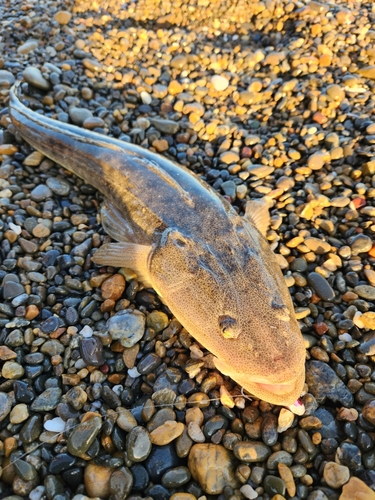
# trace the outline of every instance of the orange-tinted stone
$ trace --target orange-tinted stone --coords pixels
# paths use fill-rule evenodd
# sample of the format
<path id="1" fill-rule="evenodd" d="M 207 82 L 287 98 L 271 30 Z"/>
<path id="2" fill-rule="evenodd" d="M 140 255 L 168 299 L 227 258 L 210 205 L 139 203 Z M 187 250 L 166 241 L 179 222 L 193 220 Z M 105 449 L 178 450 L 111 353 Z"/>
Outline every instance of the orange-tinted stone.
<path id="1" fill-rule="evenodd" d="M 373 247 L 369 250 L 368 254 L 372 257 L 375 257 L 375 244 L 373 244 Z"/>
<path id="2" fill-rule="evenodd" d="M 105 280 L 101 287 L 102 297 L 106 299 L 118 300 L 121 296 L 125 289 L 125 280 L 123 276 L 119 274 L 116 274 Z"/>
<path id="3" fill-rule="evenodd" d="M 17 442 L 16 438 L 12 437 L 9 437 L 4 440 L 4 451 L 5 457 L 9 457 L 11 453 L 17 449 Z"/>
<path id="4" fill-rule="evenodd" d="M 125 376 L 124 374 L 116 373 L 115 374 L 111 374 L 109 375 L 107 380 L 111 383 L 116 385 L 121 383 L 124 380 Z"/>
<path id="5" fill-rule="evenodd" d="M 328 120 L 328 118 L 320 112 L 316 112 L 315 114 L 314 112 L 313 118 L 312 116 L 313 121 L 319 124 L 325 124 Z"/>
<path id="6" fill-rule="evenodd" d="M 17 354 L 6 346 L 0 346 L 0 360 L 5 361 L 16 358 L 17 356 Z"/>
<path id="7" fill-rule="evenodd" d="M 81 423 L 83 423 L 95 417 L 97 417 L 102 418 L 102 417 L 99 413 L 89 411 L 91 412 L 86 412 L 83 417 L 81 421 Z"/>
<path id="8" fill-rule="evenodd" d="M 359 197 L 356 198 L 352 200 L 354 205 L 356 209 L 364 207 L 366 204 L 366 199 Z"/>
<path id="9" fill-rule="evenodd" d="M 328 326 L 323 322 L 319 322 L 313 325 L 315 330 L 318 334 L 319 335 L 324 335 L 328 330 Z"/>
<path id="10" fill-rule="evenodd" d="M 103 312 L 109 312 L 113 310 L 115 306 L 115 300 L 111 299 L 107 299 L 101 304 L 100 309 Z"/>
<path id="11" fill-rule="evenodd" d="M 39 312 L 39 310 L 37 306 L 32 304 L 26 307 L 25 320 L 26 318 L 29 322 L 30 321 L 38 316 Z"/>
<path id="12" fill-rule="evenodd" d="M 4 144 L 0 145 L 0 155 L 14 155 L 18 150 L 19 149 L 15 146 L 11 144 Z"/>

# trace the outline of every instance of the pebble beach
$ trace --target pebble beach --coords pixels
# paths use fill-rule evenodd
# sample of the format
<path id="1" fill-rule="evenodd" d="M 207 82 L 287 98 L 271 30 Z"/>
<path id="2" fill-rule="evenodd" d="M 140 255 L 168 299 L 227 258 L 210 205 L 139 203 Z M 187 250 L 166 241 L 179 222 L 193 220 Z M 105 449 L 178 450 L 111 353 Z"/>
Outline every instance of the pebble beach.
<path id="1" fill-rule="evenodd" d="M 375 500 L 375 5 L 369 1 L 223 0 L 142 0 L 2 1 L 0 8 L 0 500 L 354 500 Z M 131 269 L 98 266 L 91 261 L 96 250 L 111 240 L 100 224 L 101 193 L 24 143 L 11 121 L 8 108 L 10 87 L 21 79 L 22 101 L 31 109 L 56 120 L 142 146 L 191 169 L 228 200 L 241 215 L 248 200 L 268 197 L 273 203 L 267 239 L 277 258 L 290 291 L 306 349 L 306 383 L 299 403 L 291 407 L 276 406 L 247 395 L 232 380 L 215 370 L 211 354 L 186 331 L 152 289 L 145 288 Z"/>

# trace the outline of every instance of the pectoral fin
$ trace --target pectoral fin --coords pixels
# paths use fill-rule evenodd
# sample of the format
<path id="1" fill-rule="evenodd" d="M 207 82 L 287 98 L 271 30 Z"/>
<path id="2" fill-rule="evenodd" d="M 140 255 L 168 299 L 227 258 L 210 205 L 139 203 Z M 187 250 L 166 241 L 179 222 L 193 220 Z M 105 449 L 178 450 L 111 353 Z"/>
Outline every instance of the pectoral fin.
<path id="1" fill-rule="evenodd" d="M 257 227 L 260 232 L 265 236 L 267 231 L 270 224 L 270 216 L 269 212 L 270 204 L 267 199 L 264 198 L 260 200 L 252 200 L 247 202 L 244 217 Z"/>
<path id="2" fill-rule="evenodd" d="M 118 209 L 109 201 L 105 200 L 101 207 L 101 220 L 103 227 L 108 235 L 112 238 L 117 241 L 130 242 L 136 242 L 136 238 L 133 230 L 127 220 L 123 217 Z"/>
<path id="3" fill-rule="evenodd" d="M 151 246 L 140 245 L 134 243 L 121 242 L 117 243 L 109 243 L 101 246 L 92 257 L 92 261 L 97 264 L 105 266 L 122 267 L 126 267 L 131 269 L 136 273 L 139 280 L 147 287 L 152 287 L 148 267 L 148 260 L 152 249 Z"/>

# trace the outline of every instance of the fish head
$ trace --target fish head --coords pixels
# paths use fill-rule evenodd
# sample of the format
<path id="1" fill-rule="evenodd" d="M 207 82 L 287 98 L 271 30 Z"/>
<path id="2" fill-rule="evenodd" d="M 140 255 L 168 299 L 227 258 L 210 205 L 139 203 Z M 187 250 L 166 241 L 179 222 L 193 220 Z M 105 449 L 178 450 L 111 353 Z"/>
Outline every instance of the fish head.
<path id="1" fill-rule="evenodd" d="M 216 367 L 224 374 L 229 376 L 251 394 L 270 403 L 287 405 L 292 404 L 300 397 L 305 379 L 305 347 L 294 313 L 294 308 L 285 281 L 275 257 L 262 235 L 248 227 L 244 221 L 245 227 L 234 236 L 230 234 L 223 239 L 218 238 L 211 244 L 187 237 L 176 230 L 167 230 L 152 255 L 150 269 L 153 285 L 170 309 L 194 338 L 213 354 Z"/>

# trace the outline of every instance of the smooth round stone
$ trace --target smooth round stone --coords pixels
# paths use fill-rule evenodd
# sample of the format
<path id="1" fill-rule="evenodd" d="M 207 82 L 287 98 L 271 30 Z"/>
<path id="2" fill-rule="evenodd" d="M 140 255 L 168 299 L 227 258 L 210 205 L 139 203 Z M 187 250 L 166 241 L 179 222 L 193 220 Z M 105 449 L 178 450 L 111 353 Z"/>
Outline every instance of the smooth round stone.
<path id="1" fill-rule="evenodd" d="M 101 466 L 94 463 L 90 463 L 85 467 L 84 476 L 84 482 L 87 493 L 90 497 L 94 497 L 107 498 L 111 495 L 110 488 L 110 479 L 113 472 L 112 468 Z"/>
<path id="2" fill-rule="evenodd" d="M 87 129 L 92 130 L 96 128 L 102 128 L 105 126 L 105 122 L 101 118 L 93 116 L 86 119 L 83 124 L 83 127 Z"/>
<path id="3" fill-rule="evenodd" d="M 325 155 L 319 152 L 316 152 L 311 155 L 308 159 L 307 166 L 313 170 L 319 170 L 324 167 L 325 161 Z"/>
<path id="4" fill-rule="evenodd" d="M 367 420 L 372 424 L 375 425 L 375 399 L 372 399 L 365 404 L 363 408 L 363 417 Z"/>
<path id="5" fill-rule="evenodd" d="M 240 157 L 238 153 L 231 151 L 224 151 L 220 156 L 220 161 L 226 164 L 237 163 L 240 159 Z"/>
<path id="6" fill-rule="evenodd" d="M 52 192 L 60 196 L 66 196 L 70 193 L 71 187 L 67 182 L 62 179 L 53 177 L 49 177 L 46 181 L 47 186 L 51 189 Z"/>
<path id="7" fill-rule="evenodd" d="M 80 386 L 76 386 L 69 390 L 66 394 L 66 400 L 75 410 L 79 410 L 82 409 L 85 404 L 87 400 L 87 394 Z"/>
<path id="8" fill-rule="evenodd" d="M 373 243 L 372 240 L 369 236 L 363 234 L 359 234 L 350 240 L 349 243 L 352 251 L 352 255 L 358 255 L 361 253 L 366 253 L 370 251 Z"/>
<path id="9" fill-rule="evenodd" d="M 137 366 L 137 369 L 140 374 L 143 375 L 153 372 L 161 363 L 161 358 L 154 353 L 149 353 L 141 359 Z"/>
<path id="10" fill-rule="evenodd" d="M 126 467 L 121 467 L 112 473 L 109 483 L 110 496 L 111 500 L 125 500 L 130 492 L 132 488 L 133 484 L 133 477 L 131 471 Z"/>
<path id="11" fill-rule="evenodd" d="M 263 418 L 262 425 L 262 439 L 265 444 L 269 446 L 274 446 L 278 440 L 277 423 L 277 416 L 271 413 L 266 413 Z"/>
<path id="12" fill-rule="evenodd" d="M 226 486 L 230 486 L 237 489 L 239 483 L 235 475 L 235 468 L 233 458 L 230 452 L 221 445 L 211 444 L 203 443 L 205 444 L 194 444 L 190 451 L 188 461 L 188 467 L 192 476 L 201 486 L 205 493 L 213 495 L 217 495 L 221 494 Z"/>
<path id="13" fill-rule="evenodd" d="M 17 53 L 20 54 L 24 54 L 22 55 L 28 54 L 33 51 L 38 47 L 38 41 L 33 39 L 29 39 L 31 40 L 28 40 L 17 48 Z"/>
<path id="14" fill-rule="evenodd" d="M 80 345 L 80 351 L 82 358 L 86 365 L 93 366 L 102 366 L 105 361 L 103 350 L 103 345 L 101 341 L 98 337 L 94 336 L 92 337 L 82 338 Z"/>
<path id="15" fill-rule="evenodd" d="M 30 407 L 32 411 L 41 412 L 47 412 L 55 409 L 61 400 L 62 392 L 60 388 L 56 387 L 50 387 L 40 394 L 32 403 Z"/>
<path id="16" fill-rule="evenodd" d="M 44 200 L 52 196 L 52 192 L 48 186 L 46 185 L 40 184 L 34 188 L 30 193 L 31 199 L 37 202 L 43 201 Z"/>
<path id="17" fill-rule="evenodd" d="M 276 452 L 275 452 L 270 455 L 267 461 L 267 468 L 270 470 L 277 470 L 278 466 L 279 463 L 286 464 L 284 465 L 291 466 L 293 462 L 293 456 L 289 453 L 287 451 L 281 450 Z"/>
<path id="18" fill-rule="evenodd" d="M 295 417 L 293 413 L 289 410 L 285 408 L 282 408 L 279 414 L 278 419 L 278 423 L 277 432 L 281 433 L 285 431 L 290 428 L 293 423 Z"/>
<path id="19" fill-rule="evenodd" d="M 327 87 L 326 91 L 328 96 L 335 101 L 340 102 L 345 98 L 345 92 L 343 88 L 339 85 L 335 84 L 332 84 Z"/>
<path id="20" fill-rule="evenodd" d="M 126 439 L 126 449 L 129 459 L 135 462 L 141 462 L 145 460 L 149 455 L 151 451 L 152 447 L 152 443 L 148 431 L 142 427 L 137 426 L 132 429 L 128 435 Z"/>
<path id="21" fill-rule="evenodd" d="M 156 333 L 158 333 L 164 330 L 168 325 L 169 321 L 168 316 L 164 313 L 160 311 L 153 311 L 147 316 L 146 321 L 146 326 L 153 329 Z"/>
<path id="22" fill-rule="evenodd" d="M 12 410 L 10 414 L 10 422 L 13 424 L 18 424 L 24 422 L 29 416 L 28 407 L 26 404 L 20 403 L 22 404 L 17 404 Z"/>
<path id="23" fill-rule="evenodd" d="M 233 452 L 236 457 L 240 460 L 247 463 L 260 462 L 266 460 L 271 454 L 271 450 L 268 446 L 261 442 L 255 441 L 241 441 L 234 446 Z"/>
<path id="24" fill-rule="evenodd" d="M 170 500 L 196 500 L 196 496 L 192 494 L 179 492 L 174 494 L 170 497 Z"/>
<path id="25" fill-rule="evenodd" d="M 15 83 L 15 78 L 13 74 L 9 71 L 1 69 L 0 70 L 0 85 L 2 85 L 6 82 L 9 87 Z"/>
<path id="26" fill-rule="evenodd" d="M 141 99 L 143 104 L 150 105 L 152 101 L 152 97 L 148 92 L 144 91 L 143 90 L 140 94 Z"/>
<path id="27" fill-rule="evenodd" d="M 70 108 L 69 109 L 69 116 L 73 123 L 74 124 L 79 126 L 83 125 L 84 121 L 87 119 L 92 117 L 92 112 L 88 109 L 86 108 L 72 107 Z"/>
<path id="28" fill-rule="evenodd" d="M 138 464 L 134 464 L 130 469 L 131 472 L 133 477 L 133 490 L 136 491 L 144 491 L 147 486 L 149 482 L 149 477 L 148 473 L 146 469 L 143 465 Z"/>
<path id="29" fill-rule="evenodd" d="M 3 366 L 1 372 L 2 377 L 6 379 L 17 379 L 21 378 L 24 374 L 24 369 L 20 364 L 13 361 L 6 361 Z"/>
<path id="30" fill-rule="evenodd" d="M 313 237 L 309 237 L 304 240 L 304 243 L 310 250 L 318 255 L 322 255 L 331 251 L 331 245 L 328 243 L 318 238 Z"/>
<path id="31" fill-rule="evenodd" d="M 120 428 L 121 429 L 127 432 L 130 432 L 133 428 L 137 426 L 137 421 L 133 415 L 130 410 L 120 407 L 116 409 L 118 416 L 116 423 Z"/>
<path id="32" fill-rule="evenodd" d="M 26 481 L 30 481 L 34 480 L 37 476 L 37 472 L 34 466 L 23 460 L 16 460 L 13 464 L 14 467 L 17 475 L 23 480 Z"/>
<path id="33" fill-rule="evenodd" d="M 6 393 L 0 392 L 0 422 L 5 419 L 10 412 L 12 407 L 12 398 Z"/>
<path id="34" fill-rule="evenodd" d="M 178 132 L 178 131 L 180 127 L 179 123 L 172 120 L 165 119 L 159 118 L 154 118 L 150 119 L 151 122 L 157 130 L 166 134 L 170 134 L 172 135 Z"/>
<path id="35" fill-rule="evenodd" d="M 42 73 L 39 68 L 31 66 L 28 66 L 23 72 L 23 76 L 26 82 L 39 89 L 44 90 L 49 90 L 50 88 L 50 83 L 44 78 Z"/>
<path id="36" fill-rule="evenodd" d="M 317 294 L 321 299 L 326 301 L 330 301 L 334 299 L 335 295 L 334 291 L 328 282 L 323 276 L 316 272 L 310 272 L 307 278 L 308 282 Z"/>
<path id="37" fill-rule="evenodd" d="M 167 488 L 179 488 L 190 480 L 191 474 L 188 468 L 183 466 L 181 466 L 170 470 L 165 473 L 162 477 L 161 481 L 163 486 Z"/>
<path id="38" fill-rule="evenodd" d="M 106 326 L 113 340 L 119 340 L 122 346 L 129 348 L 134 345 L 143 337 L 145 329 L 146 319 L 144 314 L 137 310 L 132 311 L 124 310 L 116 314 L 109 319 Z"/>
<path id="39" fill-rule="evenodd" d="M 227 78 L 221 75 L 214 75 L 211 79 L 211 83 L 216 91 L 223 91 L 227 89 L 229 85 L 229 82 Z"/>
<path id="40" fill-rule="evenodd" d="M 72 16 L 71 12 L 62 10 L 60 11 L 58 11 L 54 16 L 55 21 L 59 24 L 62 25 L 67 25 L 70 21 L 72 17 Z"/>
<path id="41" fill-rule="evenodd" d="M 77 460 L 75 457 L 67 453 L 61 453 L 52 458 L 49 464 L 48 472 L 51 474 L 55 474 L 57 475 L 64 471 L 69 469 L 74 466 Z"/>
<path id="42" fill-rule="evenodd" d="M 60 433 L 64 431 L 66 427 L 66 423 L 59 417 L 57 417 L 50 420 L 45 421 L 44 426 L 45 430 L 52 432 L 56 432 Z"/>
<path id="43" fill-rule="evenodd" d="M 362 467 L 361 452 L 359 448 L 353 443 L 343 441 L 337 449 L 335 457 L 335 462 L 339 464 L 347 467 L 353 472 L 359 471 Z"/>
<path id="44" fill-rule="evenodd" d="M 150 433 L 151 442 L 156 445 L 161 446 L 168 444 L 181 435 L 184 430 L 184 423 L 168 420 L 162 425 L 158 427 Z"/>
<path id="45" fill-rule="evenodd" d="M 164 473 L 173 468 L 182 465 L 182 461 L 177 455 L 175 449 L 174 443 L 164 446 L 156 446 L 152 447 L 152 451 L 146 460 L 145 460 L 144 464 L 149 475 L 151 481 L 155 483 L 159 483 Z"/>
<path id="46" fill-rule="evenodd" d="M 272 174 L 275 169 L 274 167 L 266 165 L 259 165 L 255 164 L 248 167 L 247 166 L 247 170 L 250 174 L 255 176 L 261 179 L 268 176 L 268 175 Z"/>
<path id="47" fill-rule="evenodd" d="M 102 64 L 97 60 L 93 58 L 84 58 L 82 61 L 84 67 L 93 72 L 100 71 L 102 70 Z"/>
<path id="48" fill-rule="evenodd" d="M 111 299 L 115 301 L 119 299 L 122 295 L 125 289 L 125 280 L 123 276 L 119 274 L 115 274 L 104 281 L 101 288 L 102 295 L 103 299 Z"/>
<path id="49" fill-rule="evenodd" d="M 87 451 L 90 447 L 94 441 L 100 430 L 102 425 L 102 420 L 98 417 L 93 417 L 91 419 L 77 425 L 73 430 L 68 439 L 67 444 L 67 448 L 69 453 L 75 456 L 79 456 Z"/>
<path id="50" fill-rule="evenodd" d="M 359 285 L 354 287 L 354 292 L 362 298 L 368 300 L 372 301 L 375 300 L 375 287 L 368 285 Z"/>
<path id="51" fill-rule="evenodd" d="M 263 484 L 265 491 L 274 498 L 274 496 L 278 494 L 284 497 L 286 490 L 285 482 L 280 478 L 273 476 L 266 476 L 264 479 Z"/>
<path id="52" fill-rule="evenodd" d="M 40 327 L 43 332 L 49 334 L 54 332 L 58 329 L 59 325 L 59 319 L 55 316 L 51 316 L 41 323 Z"/>
<path id="53" fill-rule="evenodd" d="M 20 434 L 20 440 L 24 443 L 31 443 L 35 441 L 39 436 L 43 430 L 42 423 L 42 415 L 32 415 L 26 422 L 21 429 Z"/>
<path id="54" fill-rule="evenodd" d="M 171 68 L 180 69 L 184 68 L 187 64 L 187 56 L 183 54 L 179 54 L 172 58 L 172 59 L 170 62 L 170 64 Z"/>
<path id="55" fill-rule="evenodd" d="M 47 341 L 41 346 L 40 350 L 43 354 L 47 354 L 52 357 L 53 356 L 60 355 L 64 353 L 64 347 L 58 340 L 52 339 Z M 56 327 L 53 331 L 57 330 L 57 325 Z M 51 327 L 52 329 L 52 324 Z"/>
<path id="56" fill-rule="evenodd" d="M 3 297 L 5 300 L 9 300 L 22 295 L 25 291 L 25 289 L 23 285 L 19 283 L 17 283 L 13 281 L 9 281 L 4 284 L 3 289 Z"/>
<path id="57" fill-rule="evenodd" d="M 356 498 L 366 500 L 375 500 L 375 492 L 363 482 L 363 481 L 356 477 L 352 476 L 348 482 L 343 486 L 341 495 L 340 496 L 340 500 L 352 500 Z"/>
<path id="58" fill-rule="evenodd" d="M 350 475 L 350 471 L 348 467 L 339 465 L 334 462 L 326 462 L 323 473 L 323 477 L 328 486 L 335 488 L 339 488 L 349 481 Z"/>

